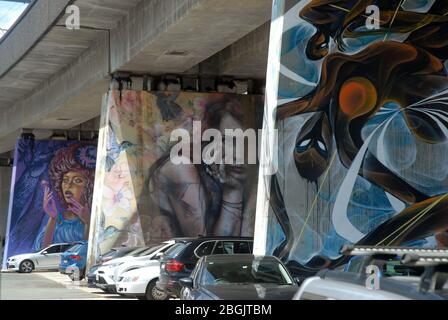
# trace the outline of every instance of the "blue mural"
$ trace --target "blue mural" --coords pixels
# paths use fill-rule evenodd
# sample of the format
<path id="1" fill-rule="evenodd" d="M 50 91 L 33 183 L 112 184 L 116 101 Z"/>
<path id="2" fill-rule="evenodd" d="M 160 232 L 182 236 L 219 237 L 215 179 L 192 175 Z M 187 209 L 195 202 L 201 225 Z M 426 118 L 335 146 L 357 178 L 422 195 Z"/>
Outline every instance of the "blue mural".
<path id="1" fill-rule="evenodd" d="M 280 257 L 297 273 L 311 274 L 327 267 L 336 267 L 348 261 L 339 252 L 343 244 L 386 245 L 406 245 L 436 247 L 448 247 L 448 217 L 445 213 L 448 203 L 448 165 L 443 161 L 448 155 L 448 71 L 446 67 L 448 55 L 448 5 L 446 1 L 422 0 L 397 1 L 365 0 L 304 0 L 300 1 L 278 1 L 274 6 L 284 8 L 280 55 L 269 59 L 280 59 L 276 127 L 279 131 L 278 172 L 271 180 L 267 251 Z M 369 16 L 367 8 L 372 5 L 378 7 L 380 16 Z M 373 19 L 379 23 L 372 29 L 367 22 Z"/>

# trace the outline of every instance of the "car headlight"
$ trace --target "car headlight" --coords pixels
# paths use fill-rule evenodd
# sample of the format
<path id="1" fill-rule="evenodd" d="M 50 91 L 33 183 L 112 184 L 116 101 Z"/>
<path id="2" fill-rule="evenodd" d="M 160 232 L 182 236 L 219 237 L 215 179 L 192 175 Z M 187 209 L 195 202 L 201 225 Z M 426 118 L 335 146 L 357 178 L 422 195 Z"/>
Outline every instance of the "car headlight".
<path id="1" fill-rule="evenodd" d="M 137 276 L 133 277 L 128 277 L 124 278 L 123 282 L 134 282 L 138 281 L 139 277 L 140 276 Z"/>
<path id="2" fill-rule="evenodd" d="M 123 264 L 123 262 L 119 263 L 116 263 L 109 265 L 109 268 L 112 269 L 117 267 Z"/>
<path id="3" fill-rule="evenodd" d="M 12 262 L 16 261 L 16 259 L 14 258 L 10 258 L 9 261 Z"/>

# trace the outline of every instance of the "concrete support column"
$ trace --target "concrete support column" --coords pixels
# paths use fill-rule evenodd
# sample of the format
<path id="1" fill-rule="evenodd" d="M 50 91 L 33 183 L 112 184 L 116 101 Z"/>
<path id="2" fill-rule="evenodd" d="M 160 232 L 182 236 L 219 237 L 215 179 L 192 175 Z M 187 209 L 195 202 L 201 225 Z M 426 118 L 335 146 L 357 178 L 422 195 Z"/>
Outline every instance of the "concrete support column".
<path id="1" fill-rule="evenodd" d="M 0 260 L 2 263 L 3 257 L 3 249 L 4 251 L 3 241 L 6 235 L 7 219 L 9 206 L 9 202 L 11 182 L 12 174 L 12 167 L 0 167 L 0 241 L 1 239 L 0 246 Z M 2 264 L 0 262 L 0 267 Z"/>

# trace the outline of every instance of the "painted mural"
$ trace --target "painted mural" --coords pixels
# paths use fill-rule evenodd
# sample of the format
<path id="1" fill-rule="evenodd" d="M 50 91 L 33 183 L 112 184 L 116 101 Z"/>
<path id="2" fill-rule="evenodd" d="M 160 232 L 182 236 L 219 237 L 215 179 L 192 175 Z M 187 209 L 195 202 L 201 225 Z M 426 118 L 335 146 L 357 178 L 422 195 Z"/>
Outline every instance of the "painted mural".
<path id="1" fill-rule="evenodd" d="M 9 214 L 7 245 L 4 258 L 23 253 L 35 252 L 53 243 L 63 243 L 84 240 L 88 239 L 95 170 L 96 158 L 96 145 L 89 142 L 65 141 L 35 141 L 19 139 L 16 145 L 12 183 L 12 191 Z"/>
<path id="2" fill-rule="evenodd" d="M 192 154 L 181 154 L 187 158 L 192 157 L 196 147 L 203 147 L 207 144 L 201 141 L 201 135 L 207 129 L 213 128 L 224 133 L 226 128 L 257 129 L 261 124 L 263 98 L 259 96 L 238 95 L 214 93 L 172 92 L 123 91 L 109 91 L 103 107 L 102 129 L 99 145 L 99 164 L 103 170 L 97 173 L 95 190 L 98 194 L 98 202 L 93 202 L 95 221 L 92 226 L 91 241 L 96 244 L 90 253 L 91 260 L 115 246 L 123 245 L 132 246 L 155 243 L 175 237 L 206 235 L 253 235 L 257 178 L 257 165 L 207 165 L 203 162 L 192 164 L 173 164 L 170 157 L 172 149 L 177 142 L 171 139 L 172 131 L 181 128 L 200 139 L 190 141 Z"/>
<path id="3" fill-rule="evenodd" d="M 367 245 L 443 247 L 448 246 L 448 166 L 445 160 L 448 155 L 448 2 L 429 0 L 301 0 L 274 0 L 274 11 L 283 10 L 282 20 L 275 18 L 274 24 L 283 23 L 281 44 L 276 124 L 279 133 L 279 171 L 271 180 L 267 251 L 281 257 L 295 273 L 313 273 L 325 267 L 335 267 L 348 262 L 338 253 L 342 245 L 350 243 Z M 270 60 L 280 58 L 271 54 Z"/>

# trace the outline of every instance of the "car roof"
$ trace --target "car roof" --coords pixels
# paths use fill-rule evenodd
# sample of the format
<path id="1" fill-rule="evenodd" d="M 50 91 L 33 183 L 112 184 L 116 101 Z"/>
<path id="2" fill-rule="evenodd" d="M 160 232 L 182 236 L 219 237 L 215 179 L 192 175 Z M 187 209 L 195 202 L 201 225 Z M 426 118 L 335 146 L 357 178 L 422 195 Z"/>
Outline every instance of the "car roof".
<path id="1" fill-rule="evenodd" d="M 245 262 L 248 261 L 252 261 L 256 259 L 267 261 L 271 260 L 272 261 L 279 262 L 279 261 L 276 257 L 272 256 L 264 256 L 249 254 L 221 254 L 219 255 L 208 255 L 203 257 L 204 261 L 208 262 L 241 261 Z"/>
<path id="2" fill-rule="evenodd" d="M 399 280 L 389 277 L 381 277 L 381 291 L 385 291 L 394 294 L 399 295 L 413 299 L 440 299 L 440 296 L 429 292 L 425 294 L 421 293 L 418 286 L 419 282 L 418 278 L 413 277 L 407 281 Z M 316 276 L 325 281 L 325 280 L 358 286 L 360 289 L 364 289 L 367 275 L 349 272 L 342 272 L 325 269 L 319 272 Z"/>
<path id="3" fill-rule="evenodd" d="M 54 243 L 47 246 L 48 247 L 58 245 L 73 245 L 81 243 L 81 241 L 74 241 L 76 242 L 66 243 Z"/>

